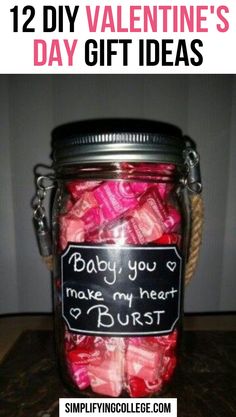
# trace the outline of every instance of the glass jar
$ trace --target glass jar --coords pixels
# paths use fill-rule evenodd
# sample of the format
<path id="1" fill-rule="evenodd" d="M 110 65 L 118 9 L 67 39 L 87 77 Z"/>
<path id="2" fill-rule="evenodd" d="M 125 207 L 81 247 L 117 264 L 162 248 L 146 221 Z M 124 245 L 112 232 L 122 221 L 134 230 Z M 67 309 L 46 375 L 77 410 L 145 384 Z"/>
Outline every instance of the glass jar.
<path id="1" fill-rule="evenodd" d="M 92 396 L 117 397 L 121 396 L 144 397 L 160 393 L 171 379 L 178 361 L 178 348 L 182 318 L 184 271 L 188 243 L 189 213 L 186 195 L 186 185 L 189 172 L 186 162 L 186 149 L 189 156 L 190 143 L 184 139 L 180 130 L 174 126 L 155 122 L 131 120 L 101 120 L 75 123 L 56 128 L 53 132 L 53 155 L 57 189 L 55 195 L 52 220 L 53 234 L 53 252 L 54 266 L 53 270 L 55 315 L 57 347 L 63 378 L 78 394 Z"/>

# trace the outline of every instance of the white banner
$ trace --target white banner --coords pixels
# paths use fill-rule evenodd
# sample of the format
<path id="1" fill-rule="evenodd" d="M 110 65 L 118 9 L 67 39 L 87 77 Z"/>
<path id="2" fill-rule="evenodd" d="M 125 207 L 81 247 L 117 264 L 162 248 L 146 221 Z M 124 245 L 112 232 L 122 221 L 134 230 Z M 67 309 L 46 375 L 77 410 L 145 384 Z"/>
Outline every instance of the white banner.
<path id="1" fill-rule="evenodd" d="M 140 416 L 145 417 L 151 417 L 152 415 L 156 417 L 162 416 L 163 417 L 177 417 L 177 398 L 166 398 L 162 399 L 152 398 L 147 399 L 143 398 L 130 399 L 104 398 L 95 399 L 89 398 L 84 399 L 78 398 L 59 398 L 59 417 L 73 417 L 79 416 L 100 417 L 98 416 L 106 417 L 120 417 L 127 414 L 130 417 L 136 417 Z"/>
<path id="2" fill-rule="evenodd" d="M 142 73 L 151 74 L 164 73 L 169 74 L 198 73 L 236 73 L 235 47 L 236 43 L 236 4 L 235 0 L 111 0 L 76 0 L 49 1 L 41 0 L 1 0 L 0 5 L 0 56 L 0 73 L 53 73 L 83 74 L 94 73 Z"/>

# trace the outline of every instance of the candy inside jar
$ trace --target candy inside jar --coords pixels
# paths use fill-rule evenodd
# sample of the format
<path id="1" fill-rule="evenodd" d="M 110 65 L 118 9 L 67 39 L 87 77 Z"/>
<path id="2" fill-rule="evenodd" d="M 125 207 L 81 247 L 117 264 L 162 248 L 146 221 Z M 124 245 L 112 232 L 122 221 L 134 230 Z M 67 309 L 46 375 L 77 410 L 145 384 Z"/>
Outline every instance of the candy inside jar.
<path id="1" fill-rule="evenodd" d="M 169 182 L 146 181 L 116 180 L 98 181 L 74 180 L 66 182 L 65 210 L 59 216 L 59 235 L 58 246 L 59 251 L 64 251 L 71 242 L 77 243 L 121 246 L 122 245 L 175 245 L 181 250 L 181 213 L 172 200 L 171 195 L 173 188 L 171 178 L 176 167 L 171 164 L 152 164 L 152 172 L 159 176 L 169 175 Z M 178 333 L 176 327 L 166 335 L 154 336 L 122 336 L 88 335 L 78 332 L 73 332 L 65 322 L 64 331 L 64 353 L 68 372 L 75 386 L 80 390 L 91 389 L 94 393 L 106 396 L 119 397 L 124 390 L 132 397 L 141 397 L 160 392 L 163 387 L 173 374 L 176 364 L 176 352 Z M 128 315 L 118 310 L 116 319 L 126 328 L 131 321 L 134 328 L 136 323 L 144 326 L 152 322 L 158 324 L 162 313 L 155 310 L 151 312 L 145 311 L 143 314 L 131 311 Z M 101 299 L 101 292 L 92 290 L 86 292 L 84 289 L 77 292 L 78 300 L 90 297 L 98 303 Z M 173 297 L 175 293 L 174 289 L 168 292 L 158 291 L 158 284 L 157 290 L 147 294 L 143 289 L 143 300 L 148 297 L 156 298 Z M 139 269 L 154 267 L 141 261 L 133 265 L 130 276 L 134 281 Z M 102 261 L 97 258 L 97 263 L 91 264 L 90 268 L 96 270 L 103 267 Z M 80 256 L 77 268 L 79 269 L 84 260 Z M 129 173 L 133 165 L 129 164 Z M 99 315 L 104 315 L 102 308 Z M 137 163 L 134 169 L 139 170 Z M 144 167 L 140 164 L 141 172 Z"/>
<path id="2" fill-rule="evenodd" d="M 187 178 L 192 162 L 186 168 L 186 140 L 179 129 L 171 125 L 156 122 L 119 119 L 78 122 L 56 128 L 53 132 L 53 157 L 57 189 L 55 195 L 52 222 L 53 227 L 54 289 L 57 346 L 63 378 L 80 396 L 143 397 L 161 394 L 162 390 L 171 380 L 178 361 L 178 349 L 182 317 L 184 261 L 186 257 L 189 226 L 188 206 L 185 191 Z"/>

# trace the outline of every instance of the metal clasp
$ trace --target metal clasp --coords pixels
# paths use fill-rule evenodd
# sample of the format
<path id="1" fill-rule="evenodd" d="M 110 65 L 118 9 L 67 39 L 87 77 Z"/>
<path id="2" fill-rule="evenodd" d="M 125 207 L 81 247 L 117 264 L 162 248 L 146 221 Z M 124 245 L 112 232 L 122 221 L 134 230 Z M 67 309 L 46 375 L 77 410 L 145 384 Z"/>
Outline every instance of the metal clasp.
<path id="1" fill-rule="evenodd" d="M 39 249 L 40 255 L 44 257 L 52 254 L 51 234 L 46 215 L 46 211 L 44 205 L 44 201 L 48 191 L 54 188 L 54 176 L 50 175 L 41 175 L 37 176 L 36 181 L 36 193 L 32 201 L 33 215 L 33 222 L 36 234 L 37 241 Z"/>
<path id="2" fill-rule="evenodd" d="M 184 152 L 185 160 L 185 164 L 187 168 L 187 172 L 186 183 L 187 186 L 189 191 L 196 194 L 200 194 L 202 191 L 201 173 L 200 168 L 200 159 L 199 155 L 195 149 L 191 148 L 186 148 Z"/>

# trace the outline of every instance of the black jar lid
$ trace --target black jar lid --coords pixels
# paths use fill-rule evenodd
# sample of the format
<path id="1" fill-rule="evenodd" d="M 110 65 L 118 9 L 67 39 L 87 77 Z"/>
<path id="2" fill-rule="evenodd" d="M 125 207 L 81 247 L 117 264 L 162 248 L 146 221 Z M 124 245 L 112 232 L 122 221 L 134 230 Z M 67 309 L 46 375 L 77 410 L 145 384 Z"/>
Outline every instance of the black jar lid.
<path id="1" fill-rule="evenodd" d="M 54 166 L 56 169 L 66 165 L 100 163 L 111 163 L 124 161 L 131 162 L 166 162 L 178 164 L 183 164 L 184 158 L 185 140 L 180 129 L 173 125 L 155 121 L 135 119 L 100 119 L 96 120 L 89 120 L 66 124 L 55 128 L 52 133 L 52 142 Z"/>

